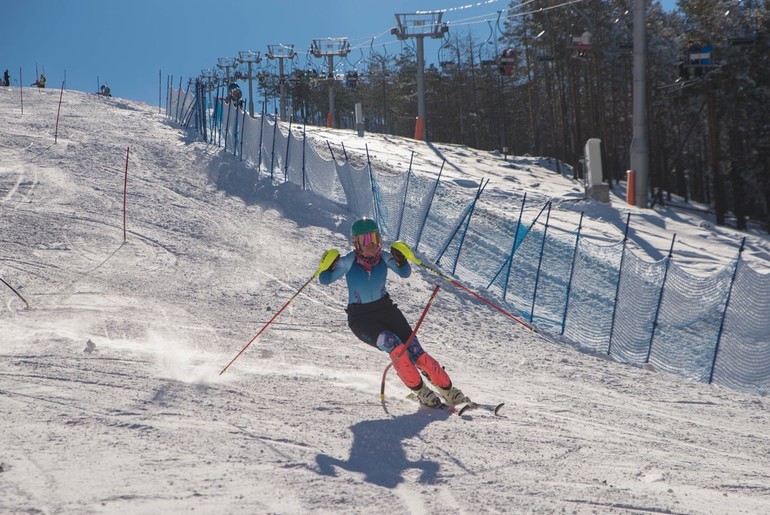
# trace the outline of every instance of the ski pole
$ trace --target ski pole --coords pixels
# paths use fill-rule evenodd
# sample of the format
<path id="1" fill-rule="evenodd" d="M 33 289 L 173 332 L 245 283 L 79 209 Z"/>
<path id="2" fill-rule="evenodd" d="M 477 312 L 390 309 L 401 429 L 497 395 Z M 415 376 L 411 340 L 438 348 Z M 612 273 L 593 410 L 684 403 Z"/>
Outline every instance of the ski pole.
<path id="1" fill-rule="evenodd" d="M 436 285 L 429 300 L 424 309 L 419 319 L 407 341 L 404 343 L 404 349 L 394 358 L 392 358 L 390 363 L 386 367 L 383 373 L 381 384 L 380 399 L 384 401 L 385 382 L 386 376 L 389 370 L 393 365 L 401 356 L 405 352 L 407 351 L 412 342 L 428 311 L 431 306 L 433 301 L 437 295 L 441 285 Z"/>
<path id="2" fill-rule="evenodd" d="M 241 350 L 222 370 L 218 375 L 222 375 L 246 350 L 256 339 L 284 310 L 310 283 L 314 279 L 323 271 L 320 265 L 318 269 L 299 289 L 273 316 Z"/>
<path id="3" fill-rule="evenodd" d="M 476 293 L 457 281 L 444 274 L 440 271 L 424 263 L 416 257 L 409 247 L 404 242 L 396 242 L 392 245 L 408 259 L 418 265 L 426 269 L 457 287 L 472 295 L 479 300 L 503 314 L 533 332 L 536 332 L 535 328 L 507 311 Z"/>
<path id="4" fill-rule="evenodd" d="M 30 308 L 30 306 L 26 299 L 15 289 L 9 284 L 4 280 L 0 277 L 0 282 L 1 282 L 7 286 L 12 291 L 23 301 L 26 307 L 26 308 Z"/>

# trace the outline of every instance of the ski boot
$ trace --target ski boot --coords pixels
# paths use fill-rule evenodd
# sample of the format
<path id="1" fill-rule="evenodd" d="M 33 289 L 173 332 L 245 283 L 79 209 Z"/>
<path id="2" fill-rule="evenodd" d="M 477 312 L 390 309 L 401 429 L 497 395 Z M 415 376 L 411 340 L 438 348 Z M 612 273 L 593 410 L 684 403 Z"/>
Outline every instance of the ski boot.
<path id="1" fill-rule="evenodd" d="M 450 388 L 446 389 L 436 386 L 437 389 L 448 405 L 452 406 L 460 404 L 469 403 L 473 403 L 468 397 L 464 395 L 462 391 L 457 388 L 451 385 Z"/>
<path id="2" fill-rule="evenodd" d="M 414 391 L 420 403 L 425 406 L 432 408 L 439 408 L 444 404 L 436 393 L 423 383 L 420 388 Z"/>

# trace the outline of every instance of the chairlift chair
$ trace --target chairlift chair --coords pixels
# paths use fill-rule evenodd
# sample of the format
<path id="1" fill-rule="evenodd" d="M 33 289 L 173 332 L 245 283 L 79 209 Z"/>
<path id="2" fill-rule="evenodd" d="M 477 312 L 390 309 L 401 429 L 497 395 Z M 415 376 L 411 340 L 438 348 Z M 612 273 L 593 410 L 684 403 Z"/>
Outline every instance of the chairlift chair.
<path id="1" fill-rule="evenodd" d="M 716 69 L 722 67 L 718 64 L 714 64 L 713 55 L 713 48 L 710 43 L 706 42 L 708 46 L 691 49 L 687 53 L 687 57 L 681 65 L 681 67 L 689 77 L 689 70 L 693 70 L 696 77 L 700 77 Z"/>
<path id="2" fill-rule="evenodd" d="M 584 31 L 582 35 L 573 37 L 573 43 L 575 47 L 577 57 L 582 58 L 586 56 L 590 50 L 592 46 L 591 37 L 591 33 L 588 31 Z"/>
<path id="3" fill-rule="evenodd" d="M 290 86 L 295 88 L 299 86 L 304 80 L 303 73 L 301 70 L 296 69 L 291 72 L 289 78 L 289 82 Z"/>
<path id="4" fill-rule="evenodd" d="M 440 46 L 438 54 L 438 60 L 440 68 L 445 71 L 451 71 L 457 69 L 457 63 L 455 62 L 456 52 L 453 46 L 449 42 L 445 40 L 446 42 Z"/>
<path id="5" fill-rule="evenodd" d="M 345 83 L 348 88 L 353 89 L 357 87 L 359 79 L 359 73 L 355 70 L 347 70 L 345 77 Z"/>
<path id="6" fill-rule="evenodd" d="M 516 58 L 514 50 L 511 48 L 504 48 L 500 55 L 498 59 L 498 70 L 500 75 L 511 76 L 516 62 Z"/>

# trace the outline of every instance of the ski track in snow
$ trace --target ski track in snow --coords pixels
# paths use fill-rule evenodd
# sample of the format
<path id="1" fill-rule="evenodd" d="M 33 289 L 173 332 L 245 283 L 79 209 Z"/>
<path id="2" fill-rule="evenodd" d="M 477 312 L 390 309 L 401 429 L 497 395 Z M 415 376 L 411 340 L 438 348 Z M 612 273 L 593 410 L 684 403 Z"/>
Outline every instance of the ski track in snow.
<path id="1" fill-rule="evenodd" d="M 26 97 L 23 117 L 18 112 L 18 89 L 0 87 L 0 113 L 5 123 L 0 138 L 0 275 L 31 301 L 29 310 L 7 289 L 0 290 L 0 466 L 0 513 L 224 513 L 767 513 L 770 509 L 770 418 L 767 399 L 632 367 L 573 350 L 528 331 L 444 283 L 418 337 L 464 391 L 480 402 L 506 402 L 500 417 L 479 411 L 457 416 L 415 408 L 394 372 L 388 374 L 384 405 L 377 394 L 388 356 L 357 341 L 346 327 L 344 285 L 310 285 L 224 374 L 218 373 L 310 276 L 326 248 L 345 249 L 352 216 L 339 206 L 289 185 L 261 182 L 242 198 L 217 189 L 216 177 L 243 164 L 167 123 L 153 108 L 118 99 L 65 91 L 57 145 L 52 136 L 59 91 L 44 91 Z M 408 280 L 392 279 L 389 290 L 410 320 L 415 321 L 438 279 L 417 269 Z M 527 157 L 508 162 L 527 172 L 495 186 L 502 203 L 530 186 L 526 176 L 557 192 L 552 174 Z M 393 147 L 410 148 L 409 140 L 373 135 L 368 140 L 377 166 L 403 171 L 408 163 Z M 446 173 L 495 164 L 495 157 L 466 148 L 435 145 L 455 166 Z M 128 242 L 122 243 L 123 171 L 126 147 L 131 147 L 128 182 Z M 418 155 L 415 163 L 426 170 L 440 162 L 435 153 Z M 341 137 L 333 131 L 317 128 L 318 137 Z"/>

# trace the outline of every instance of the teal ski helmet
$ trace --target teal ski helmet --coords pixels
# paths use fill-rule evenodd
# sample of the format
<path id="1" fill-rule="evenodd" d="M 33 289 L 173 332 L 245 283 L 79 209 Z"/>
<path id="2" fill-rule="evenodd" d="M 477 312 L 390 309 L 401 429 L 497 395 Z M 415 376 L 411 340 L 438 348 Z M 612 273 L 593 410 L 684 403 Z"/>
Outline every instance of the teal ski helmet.
<path id="1" fill-rule="evenodd" d="M 372 243 L 377 245 L 377 249 L 375 255 L 378 254 L 381 248 L 381 239 L 379 229 L 376 222 L 371 219 L 364 218 L 357 221 L 351 226 L 351 240 L 356 250 L 360 254 L 364 254 L 364 248 Z"/>
<path id="2" fill-rule="evenodd" d="M 351 228 L 351 236 L 354 238 L 361 235 L 368 233 L 375 232 L 379 233 L 379 229 L 376 222 L 374 220 L 366 218 L 355 221 Z"/>

